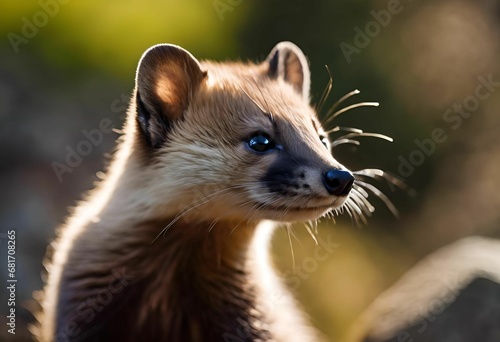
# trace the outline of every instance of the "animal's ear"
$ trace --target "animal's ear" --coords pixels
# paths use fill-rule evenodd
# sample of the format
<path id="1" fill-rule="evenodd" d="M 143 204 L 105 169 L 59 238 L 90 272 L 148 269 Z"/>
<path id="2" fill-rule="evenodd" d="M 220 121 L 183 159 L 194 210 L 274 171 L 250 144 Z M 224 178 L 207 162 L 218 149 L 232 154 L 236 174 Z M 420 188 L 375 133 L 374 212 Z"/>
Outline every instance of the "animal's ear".
<path id="1" fill-rule="evenodd" d="M 281 79 L 291 84 L 298 93 L 303 96 L 304 100 L 309 101 L 310 81 L 310 72 L 308 63 L 306 57 L 300 48 L 293 43 L 285 41 L 277 44 L 271 52 L 264 63 L 267 64 L 267 72 L 269 77 Z"/>
<path id="2" fill-rule="evenodd" d="M 177 46 L 168 44 L 162 44 L 151 47 L 144 53 L 139 63 L 136 75 L 136 117 L 140 128 L 151 146 L 158 149 L 165 141 L 170 128 L 173 122 L 182 118 L 194 94 L 206 75 L 199 63 L 189 52 Z"/>

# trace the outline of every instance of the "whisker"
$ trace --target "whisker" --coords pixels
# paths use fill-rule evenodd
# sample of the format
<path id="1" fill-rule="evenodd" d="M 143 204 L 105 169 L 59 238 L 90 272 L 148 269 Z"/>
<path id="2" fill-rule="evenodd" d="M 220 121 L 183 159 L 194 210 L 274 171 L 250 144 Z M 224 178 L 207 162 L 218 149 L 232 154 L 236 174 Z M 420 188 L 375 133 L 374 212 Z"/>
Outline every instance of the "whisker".
<path id="1" fill-rule="evenodd" d="M 291 238 L 291 232 L 293 235 L 293 232 L 291 230 L 291 226 L 289 225 L 287 225 L 286 228 L 287 233 L 290 247 L 292 258 L 292 264 L 294 271 L 296 266 L 295 261 L 295 255 L 293 247 L 293 244 Z"/>
<path id="2" fill-rule="evenodd" d="M 360 210 L 362 209 L 358 207 L 359 211 L 357 214 L 362 222 L 363 225 L 367 225 L 368 223 L 364 213 L 364 210 Z M 355 205 L 354 201 L 352 204 Z"/>
<path id="3" fill-rule="evenodd" d="M 218 223 L 219 219 L 215 219 L 210 225 L 208 229 L 208 233 L 210 233 L 217 223 Z"/>
<path id="4" fill-rule="evenodd" d="M 326 117 L 329 118 L 324 122 L 324 126 L 325 125 L 330 122 L 335 118 L 340 115 L 352 109 L 359 107 L 363 107 L 372 106 L 374 107 L 379 106 L 379 102 L 363 102 L 355 104 L 343 108 L 332 114 L 333 110 L 331 110 L 327 113 Z"/>
<path id="5" fill-rule="evenodd" d="M 246 220 L 241 220 L 237 225 L 233 227 L 227 236 L 231 236 L 234 232 L 236 229 L 237 228 L 241 225 L 239 224 L 241 224 Z"/>
<path id="6" fill-rule="evenodd" d="M 358 176 L 362 176 L 371 178 L 376 179 L 383 179 L 387 180 L 387 181 L 405 191 L 409 191 L 409 188 L 407 184 L 403 181 L 397 177 L 392 175 L 389 173 L 379 169 L 360 169 L 362 170 L 352 171 L 353 175 Z"/>
<path id="7" fill-rule="evenodd" d="M 371 191 L 371 192 L 382 200 L 395 217 L 399 218 L 399 213 L 395 206 L 393 204 L 386 195 L 373 185 L 359 180 L 355 180 L 355 184 L 365 188 L 366 190 Z"/>
<path id="8" fill-rule="evenodd" d="M 361 133 L 364 131 L 362 130 L 357 128 L 338 126 L 335 127 L 325 132 L 326 134 L 335 133 L 333 132 L 343 131 Z"/>
<path id="9" fill-rule="evenodd" d="M 332 209 L 326 213 L 325 214 L 325 215 L 327 218 L 332 220 L 334 224 L 336 224 L 335 215 L 339 215 L 339 211 L 336 207 L 335 209 Z"/>
<path id="10" fill-rule="evenodd" d="M 304 223 L 304 225 L 309 234 L 312 238 L 314 241 L 316 245 L 318 245 L 318 241 L 315 235 L 312 230 L 312 229 L 308 224 Z"/>
<path id="11" fill-rule="evenodd" d="M 335 102 L 330 108 L 326 115 L 324 120 L 328 120 L 327 121 L 321 123 L 325 124 L 329 122 L 328 119 L 330 114 L 334 112 L 337 107 L 346 100 L 351 97 L 360 93 L 361 92 L 357 89 L 354 90 L 348 93 Z"/>
<path id="12" fill-rule="evenodd" d="M 353 207 L 352 209 L 352 203 L 348 200 L 345 204 L 345 209 L 351 218 L 352 223 L 358 226 L 360 225 L 359 219 Z"/>
<path id="13" fill-rule="evenodd" d="M 368 198 L 369 196 L 368 192 L 363 188 L 354 184 L 353 186 L 353 190 L 354 189 L 360 193 L 363 197 Z"/>
<path id="14" fill-rule="evenodd" d="M 356 202 L 351 198 L 350 197 L 348 202 L 349 202 L 351 209 L 355 210 L 354 211 L 364 224 L 367 224 L 366 218 L 365 218 L 362 210 Z"/>
<path id="15" fill-rule="evenodd" d="M 324 104 L 329 96 L 333 86 L 333 77 L 327 64 L 325 67 L 329 75 L 329 80 L 325 89 L 322 94 L 318 103 L 316 112 L 319 113 L 320 113 Z"/>
<path id="16" fill-rule="evenodd" d="M 318 224 L 319 218 L 315 220 L 314 221 L 314 228 L 315 234 L 318 234 Z"/>
<path id="17" fill-rule="evenodd" d="M 378 138 L 391 142 L 393 142 L 393 139 L 391 137 L 381 134 L 377 133 L 363 132 L 354 132 L 342 136 L 337 139 L 346 139 L 354 137 L 373 137 Z"/>
<path id="18" fill-rule="evenodd" d="M 288 222 L 287 221 L 286 226 L 290 227 L 290 230 L 293 237 L 299 244 L 302 247 L 300 248 L 304 248 L 303 244 L 302 243 L 301 239 L 299 239 L 297 235 L 295 233 L 293 227 L 294 229 L 293 223 Z"/>
<path id="19" fill-rule="evenodd" d="M 375 211 L 375 207 L 355 188 L 352 189 L 353 194 L 352 194 L 354 199 L 362 203 L 360 203 L 360 204 L 364 210 L 364 211 L 369 217 Z"/>
<path id="20" fill-rule="evenodd" d="M 344 144 L 349 144 L 360 145 L 360 142 L 356 140 L 350 139 L 339 139 L 332 142 L 331 145 L 333 147 Z"/>

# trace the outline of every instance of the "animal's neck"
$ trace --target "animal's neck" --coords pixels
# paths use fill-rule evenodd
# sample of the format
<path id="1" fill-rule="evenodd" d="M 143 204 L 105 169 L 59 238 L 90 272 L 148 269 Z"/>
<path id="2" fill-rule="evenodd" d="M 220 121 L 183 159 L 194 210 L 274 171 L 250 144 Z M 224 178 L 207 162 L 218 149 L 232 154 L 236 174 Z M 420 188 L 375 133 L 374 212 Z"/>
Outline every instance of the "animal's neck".
<path id="1" fill-rule="evenodd" d="M 142 300 L 143 308 L 139 320 L 140 327 L 162 327 L 169 340 L 202 340 L 207 341 L 247 337 L 253 340 L 264 337 L 266 329 L 257 329 L 253 324 L 257 319 L 261 321 L 256 306 L 255 285 L 249 273 L 248 262 L 251 257 L 250 248 L 256 226 L 249 223 L 234 228 L 239 222 L 224 222 L 211 226 L 209 222 L 194 224 L 180 222 L 173 226 L 152 244 L 146 240 L 149 245 L 137 262 L 138 277 L 144 282 L 145 294 Z M 152 232 L 156 235 L 163 225 L 155 227 L 156 223 L 151 223 Z M 163 322 L 153 323 L 157 319 Z"/>

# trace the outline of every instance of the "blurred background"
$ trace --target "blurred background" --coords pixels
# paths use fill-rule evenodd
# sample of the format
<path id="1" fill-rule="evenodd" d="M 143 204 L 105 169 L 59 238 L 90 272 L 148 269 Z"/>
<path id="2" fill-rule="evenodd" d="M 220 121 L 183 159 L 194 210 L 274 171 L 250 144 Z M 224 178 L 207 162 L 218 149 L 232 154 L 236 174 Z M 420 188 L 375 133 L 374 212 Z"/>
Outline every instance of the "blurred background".
<path id="1" fill-rule="evenodd" d="M 85 190 L 91 189 L 115 144 L 118 133 L 107 133 L 64 173 L 54 169 L 66 164 L 67 154 L 86 139 L 84 132 L 98 128 L 102 119 L 111 120 L 115 129 L 121 128 L 133 82 L 136 65 L 143 51 L 155 43 L 173 43 L 184 47 L 200 59 L 223 59 L 263 60 L 278 41 L 293 40 L 309 58 L 312 75 L 312 103 L 317 103 L 328 81 L 327 64 L 333 76 L 333 90 L 321 115 L 339 98 L 356 88 L 362 92 L 342 105 L 365 101 L 379 101 L 379 108 L 357 108 L 338 117 L 330 126 L 343 125 L 393 136 L 394 143 L 362 137 L 360 146 L 340 145 L 334 149 L 334 156 L 351 169 L 380 168 L 400 177 L 413 191 L 400 191 L 384 181 L 377 183 L 402 213 L 396 220 L 380 200 L 370 198 L 377 209 L 366 225 L 355 225 L 346 214 L 333 221 L 323 219 L 318 232 L 319 240 L 334 243 L 325 260 L 314 260 L 315 243 L 301 224 L 294 227 L 293 259 L 286 231 L 278 231 L 274 240 L 276 264 L 316 326 L 332 341 L 341 341 L 349 326 L 370 302 L 424 255 L 456 239 L 475 234 L 500 237 L 500 58 L 500 0 L 429 1 L 391 0 L 356 1 L 346 0 L 301 1 L 221 0 L 157 1 L 89 1 L 51 0 L 29 1 L 3 0 L 0 18 L 0 185 L 0 260 L 6 260 L 7 231 L 16 229 L 17 251 L 17 335 L 7 334 L 6 262 L 2 261 L 0 295 L 0 340 L 30 341 L 27 327 L 34 319 L 27 309 L 34 290 L 42 289 L 42 260 L 54 233 Z"/>

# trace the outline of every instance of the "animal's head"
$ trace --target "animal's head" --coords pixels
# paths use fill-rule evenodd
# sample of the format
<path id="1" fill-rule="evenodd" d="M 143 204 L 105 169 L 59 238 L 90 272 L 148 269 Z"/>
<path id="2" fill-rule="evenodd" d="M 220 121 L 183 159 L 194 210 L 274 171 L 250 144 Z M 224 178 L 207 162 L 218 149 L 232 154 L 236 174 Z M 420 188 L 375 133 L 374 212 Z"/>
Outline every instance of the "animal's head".
<path id="1" fill-rule="evenodd" d="M 147 172 L 142 176 L 149 180 L 150 191 L 164 206 L 157 209 L 168 215 L 181 211 L 198 219 L 209 220 L 232 218 L 241 220 L 268 219 L 283 221 L 299 221 L 315 219 L 344 205 L 353 187 L 354 175 L 332 156 L 328 136 L 318 119 L 316 112 L 309 102 L 310 72 L 306 58 L 300 49 L 292 43 L 282 42 L 275 47 L 265 61 L 259 64 L 199 62 L 186 50 L 174 45 L 157 45 L 146 51 L 138 66 L 134 103 L 129 114 L 135 117 L 140 149 Z M 181 208 L 171 203 L 183 203 Z"/>

